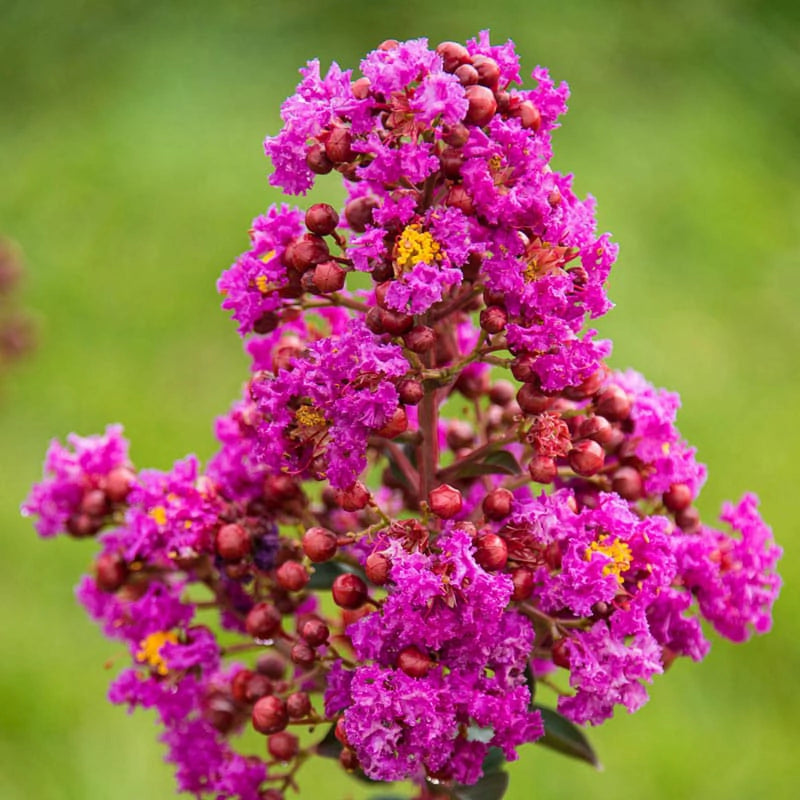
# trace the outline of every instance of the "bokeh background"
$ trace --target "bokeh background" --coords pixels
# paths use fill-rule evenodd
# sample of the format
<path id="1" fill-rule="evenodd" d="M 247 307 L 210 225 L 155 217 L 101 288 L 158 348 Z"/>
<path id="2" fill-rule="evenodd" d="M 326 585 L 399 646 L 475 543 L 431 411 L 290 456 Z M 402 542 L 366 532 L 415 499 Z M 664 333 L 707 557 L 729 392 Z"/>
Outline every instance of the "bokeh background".
<path id="1" fill-rule="evenodd" d="M 145 3 L 135 0 L 0 0 L 0 231 L 24 247 L 28 272 L 22 299 L 38 318 L 39 350 L 3 379 L 0 406 L 0 795 L 4 800 L 169 798 L 175 791 L 150 716 L 110 707 L 103 699 L 119 650 L 102 638 L 73 600 L 71 588 L 91 560 L 91 542 L 39 541 L 18 511 L 51 437 L 101 431 L 108 422 L 124 422 L 137 465 L 165 468 L 190 450 L 205 458 L 213 451 L 212 420 L 237 396 L 246 365 L 234 327 L 219 309 L 214 284 L 219 273 L 246 245 L 249 220 L 279 197 L 267 184 L 261 139 L 279 127 L 278 105 L 297 83 L 296 69 L 311 57 L 355 67 L 362 54 L 386 38 L 464 39 L 489 26 L 495 40 L 515 39 L 527 74 L 539 62 L 572 86 L 571 110 L 555 138 L 557 168 L 575 172 L 577 190 L 598 197 L 601 229 L 613 231 L 622 249 L 609 289 L 618 306 L 600 327 L 615 340 L 614 365 L 636 367 L 684 396 L 680 425 L 711 470 L 700 508 L 712 520 L 722 500 L 755 489 L 786 553 L 782 565 L 785 583 L 772 634 L 738 647 L 716 638 L 705 663 L 678 663 L 652 687 L 652 702 L 632 718 L 623 713 L 591 734 L 606 769 L 601 773 L 530 745 L 514 768 L 510 797 L 796 798 L 800 713 L 800 608 L 797 501 L 800 387 L 800 140 L 800 13 L 796 4 L 745 0 L 474 2 L 304 0 L 284 3 L 243 0 Z M 363 798 L 363 788 L 331 769 L 303 776 L 304 797 Z M 338 189 L 330 186 L 317 199 L 337 200 Z"/>

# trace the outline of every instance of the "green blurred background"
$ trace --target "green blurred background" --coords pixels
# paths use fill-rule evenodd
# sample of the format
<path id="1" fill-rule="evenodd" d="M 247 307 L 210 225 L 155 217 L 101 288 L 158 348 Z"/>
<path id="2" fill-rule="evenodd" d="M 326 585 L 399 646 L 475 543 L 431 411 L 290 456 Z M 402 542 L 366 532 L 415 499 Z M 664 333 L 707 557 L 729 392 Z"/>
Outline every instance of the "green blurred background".
<path id="1" fill-rule="evenodd" d="M 190 450 L 205 458 L 213 451 L 211 421 L 238 393 L 246 363 L 233 325 L 219 309 L 213 282 L 246 245 L 249 220 L 278 197 L 267 184 L 261 139 L 279 127 L 278 105 L 297 83 L 296 69 L 312 56 L 350 66 L 384 38 L 464 39 L 489 26 L 495 40 L 515 39 L 527 74 L 539 62 L 572 86 L 571 110 L 555 139 L 557 168 L 576 172 L 577 191 L 598 197 L 601 230 L 611 230 L 623 249 L 609 288 L 618 307 L 600 326 L 615 342 L 614 364 L 641 368 L 654 381 L 682 392 L 681 426 L 711 470 L 700 508 L 712 520 L 721 501 L 755 489 L 786 553 L 773 634 L 739 647 L 717 639 L 704 664 L 679 663 L 652 688 L 652 702 L 632 718 L 623 713 L 592 734 L 606 770 L 601 773 L 532 746 L 514 768 L 510 797 L 779 798 L 796 796 L 800 708 L 800 606 L 795 499 L 800 428 L 792 416 L 800 404 L 800 236 L 800 52 L 800 18 L 795 4 L 686 0 L 665 4 L 638 2 L 331 2 L 193 2 L 150 4 L 128 0 L 0 1 L 0 231 L 22 244 L 29 268 L 22 299 L 39 317 L 39 351 L 4 378 L 0 403 L 0 564 L 0 799 L 9 800 L 167 798 L 174 790 L 149 714 L 127 715 L 103 700 L 111 672 L 103 664 L 119 655 L 77 608 L 70 589 L 91 559 L 91 542 L 39 541 L 17 512 L 52 436 L 100 431 L 110 421 L 124 422 L 137 465 L 165 467 Z M 364 797 L 364 789 L 331 770 L 304 776 L 304 797 Z M 317 197 L 336 200 L 337 188 Z"/>

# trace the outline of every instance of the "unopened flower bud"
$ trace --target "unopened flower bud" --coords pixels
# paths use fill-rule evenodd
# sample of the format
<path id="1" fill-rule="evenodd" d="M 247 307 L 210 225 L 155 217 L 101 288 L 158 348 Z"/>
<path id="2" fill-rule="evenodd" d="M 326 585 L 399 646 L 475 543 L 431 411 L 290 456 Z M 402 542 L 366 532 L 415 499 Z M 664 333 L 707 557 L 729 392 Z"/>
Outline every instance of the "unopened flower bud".
<path id="1" fill-rule="evenodd" d="M 693 533 L 700 529 L 700 515 L 696 508 L 690 506 L 675 513 L 675 520 L 677 525 L 686 533 Z"/>
<path id="2" fill-rule="evenodd" d="M 348 772 L 353 772 L 359 768 L 359 764 L 357 754 L 351 749 L 346 747 L 342 749 L 339 755 L 339 762 L 343 769 Z"/>
<path id="3" fill-rule="evenodd" d="M 399 397 L 402 402 L 407 405 L 416 405 L 421 401 L 424 396 L 424 390 L 420 381 L 413 379 L 405 379 L 400 382 L 397 387 Z"/>
<path id="4" fill-rule="evenodd" d="M 581 438 L 591 439 L 602 445 L 610 443 L 614 434 L 614 429 L 605 417 L 598 415 L 592 415 L 581 420 L 577 429 L 577 435 Z"/>
<path id="5" fill-rule="evenodd" d="M 510 369 L 514 378 L 518 381 L 525 383 L 532 383 L 538 381 L 538 376 L 533 369 L 535 357 L 527 353 L 515 357 L 510 364 Z"/>
<path id="6" fill-rule="evenodd" d="M 506 566 L 508 555 L 508 550 L 507 545 L 504 539 L 496 534 L 492 533 L 487 533 L 480 536 L 475 543 L 476 548 L 475 559 L 485 570 L 490 571 L 502 570 Z"/>
<path id="7" fill-rule="evenodd" d="M 362 100 L 368 98 L 371 85 L 369 78 L 363 77 L 356 80 L 351 83 L 351 90 L 355 98 Z"/>
<path id="8" fill-rule="evenodd" d="M 379 204 L 376 198 L 369 196 L 365 196 L 350 201 L 345 207 L 344 214 L 350 228 L 355 232 L 361 233 L 365 231 L 368 224 L 372 224 L 372 215 L 373 211 Z"/>
<path id="9" fill-rule="evenodd" d="M 304 669 L 309 669 L 316 662 L 316 654 L 311 646 L 306 641 L 298 641 L 292 647 L 290 651 L 290 658 L 293 663 Z"/>
<path id="10" fill-rule="evenodd" d="M 482 505 L 483 512 L 487 519 L 498 521 L 503 519 L 509 515 L 513 506 L 514 496 L 510 490 L 503 488 L 496 488 L 488 493 L 484 499 Z"/>
<path id="11" fill-rule="evenodd" d="M 321 620 L 317 618 L 310 618 L 303 623 L 300 630 L 300 635 L 307 643 L 313 647 L 317 647 L 328 641 L 330 633 L 328 626 Z"/>
<path id="12" fill-rule="evenodd" d="M 358 576 L 352 573 L 346 573 L 338 576 L 334 581 L 332 587 L 332 593 L 334 601 L 339 607 L 346 609 L 356 609 L 361 607 L 367 599 L 368 595 L 367 587 L 363 580 Z"/>
<path id="13" fill-rule="evenodd" d="M 310 170 L 316 174 L 322 175 L 330 173 L 333 168 L 333 164 L 327 156 L 324 147 L 318 143 L 314 143 L 309 149 L 306 154 L 306 164 Z"/>
<path id="14" fill-rule="evenodd" d="M 275 606 L 265 602 L 262 602 L 255 605 L 248 614 L 245 621 L 245 626 L 248 634 L 255 639 L 264 640 L 270 639 L 280 629 L 282 618 L 280 613 Z"/>
<path id="15" fill-rule="evenodd" d="M 515 393 L 514 385 L 509 381 L 500 379 L 491 385 L 489 392 L 489 400 L 494 404 L 503 407 L 507 405 L 514 399 Z"/>
<path id="16" fill-rule="evenodd" d="M 570 662 L 568 649 L 570 644 L 566 638 L 562 638 L 557 640 L 553 645 L 552 650 L 552 658 L 553 662 L 556 666 L 568 669 L 570 668 Z"/>
<path id="17" fill-rule="evenodd" d="M 311 704 L 310 699 L 307 693 L 300 691 L 288 695 L 285 702 L 289 718 L 294 720 L 306 717 L 311 711 Z"/>
<path id="18" fill-rule="evenodd" d="M 557 474 L 557 467 L 553 458 L 536 454 L 531 460 L 528 466 L 529 472 L 532 480 L 539 483 L 548 484 L 554 481 Z"/>
<path id="19" fill-rule="evenodd" d="M 347 273 L 339 264 L 332 260 L 328 260 L 321 263 L 314 267 L 313 272 L 304 274 L 311 276 L 311 281 L 314 287 L 320 292 L 324 294 L 340 291 L 345 285 Z"/>
<path id="20" fill-rule="evenodd" d="M 284 253 L 284 260 L 288 267 L 300 273 L 305 272 L 315 265 L 327 260 L 330 254 L 327 244 L 323 238 L 311 233 L 305 233 L 289 242 Z"/>
<path id="21" fill-rule="evenodd" d="M 339 216 L 336 210 L 330 205 L 326 203 L 317 203 L 310 206 L 307 210 L 305 216 L 305 224 L 308 230 L 312 233 L 321 236 L 332 234 L 339 222 Z"/>
<path id="22" fill-rule="evenodd" d="M 482 329 L 488 333 L 493 334 L 498 333 L 505 329 L 508 321 L 508 316 L 506 311 L 498 306 L 490 306 L 482 311 L 480 315 L 480 325 Z"/>
<path id="23" fill-rule="evenodd" d="M 471 196 L 463 184 L 458 184 L 451 187 L 445 200 L 445 204 L 449 207 L 454 207 L 459 209 L 466 215 L 471 215 L 474 211 L 474 205 Z M 473 88 L 482 88 L 480 87 L 470 87 Z"/>
<path id="24" fill-rule="evenodd" d="M 108 503 L 106 493 L 98 489 L 94 489 L 86 492 L 81 499 L 80 507 L 80 511 L 91 516 L 99 517 L 104 516 L 108 511 Z"/>
<path id="25" fill-rule="evenodd" d="M 269 677 L 260 673 L 246 670 L 249 674 L 248 678 L 245 682 L 244 687 L 244 702 L 248 704 L 253 703 L 261 698 L 273 693 L 273 684 Z"/>
<path id="26" fill-rule="evenodd" d="M 458 178 L 460 174 L 460 169 L 463 162 L 463 155 L 460 149 L 449 148 L 442 151 L 439 157 L 443 174 L 448 178 L 453 179 Z"/>
<path id="27" fill-rule="evenodd" d="M 306 556 L 314 563 L 321 563 L 330 560 L 336 554 L 338 546 L 336 534 L 325 528 L 315 526 L 307 530 L 303 536 L 302 541 L 303 550 Z"/>
<path id="28" fill-rule="evenodd" d="M 517 394 L 516 398 L 522 411 L 528 414 L 539 414 L 550 408 L 555 402 L 553 398 L 543 394 L 537 390 L 533 384 L 529 383 L 524 383 L 520 388 Z"/>
<path id="29" fill-rule="evenodd" d="M 388 439 L 392 439 L 406 431 L 408 428 L 408 420 L 406 412 L 402 406 L 398 406 L 393 413 L 391 418 L 377 432 L 378 435 Z"/>
<path id="30" fill-rule="evenodd" d="M 356 155 L 352 149 L 352 144 L 353 138 L 349 128 L 339 124 L 335 124 L 332 128 L 325 141 L 325 152 L 329 160 L 334 164 L 339 164 L 352 161 Z"/>
<path id="31" fill-rule="evenodd" d="M 421 678 L 426 676 L 434 666 L 434 662 L 427 653 L 425 653 L 415 645 L 411 645 L 402 649 L 397 656 L 397 667 L 407 675 L 413 678 Z"/>
<path id="32" fill-rule="evenodd" d="M 272 695 L 259 699 L 255 704 L 252 713 L 252 725 L 260 733 L 267 735 L 277 733 L 285 729 L 288 722 L 288 715 L 285 704 L 280 698 Z"/>
<path id="33" fill-rule="evenodd" d="M 280 681 L 284 678 L 286 671 L 286 662 L 281 656 L 273 652 L 265 652 L 257 659 L 256 666 L 257 671 L 276 681 Z"/>
<path id="34" fill-rule="evenodd" d="M 297 737 L 289 732 L 282 731 L 269 736 L 267 746 L 268 751 L 272 757 L 281 762 L 286 762 L 291 760 L 297 755 L 299 748 L 299 741 Z"/>
<path id="35" fill-rule="evenodd" d="M 260 334 L 264 334 L 269 333 L 277 327 L 280 321 L 279 315 L 273 311 L 266 311 L 253 322 L 253 332 Z"/>
<path id="36" fill-rule="evenodd" d="M 461 65 L 470 61 L 470 54 L 464 45 L 450 41 L 446 41 L 437 45 L 436 52 L 442 59 L 443 65 L 443 69 L 447 72 L 453 73 Z"/>
<path id="37" fill-rule="evenodd" d="M 500 77 L 500 69 L 498 63 L 491 57 L 480 55 L 475 55 L 472 59 L 472 64 L 478 74 L 478 78 L 481 85 L 493 89 L 497 86 L 498 81 Z"/>
<path id="38" fill-rule="evenodd" d="M 466 88 L 465 95 L 469 104 L 465 120 L 477 126 L 482 127 L 489 123 L 497 109 L 497 103 L 493 93 L 490 88 L 480 85 L 473 85 Z"/>
<path id="39" fill-rule="evenodd" d="M 462 495 L 460 491 L 448 484 L 442 484 L 429 492 L 428 500 L 431 511 L 437 516 L 443 519 L 450 519 L 459 513 L 462 507 Z"/>
<path id="40" fill-rule="evenodd" d="M 95 565 L 96 583 L 101 590 L 108 592 L 115 592 L 123 585 L 128 575 L 128 568 L 125 562 L 119 554 L 113 553 L 103 553 L 96 558 Z"/>
<path id="41" fill-rule="evenodd" d="M 423 353 L 428 351 L 434 347 L 437 338 L 435 330 L 429 326 L 421 325 L 417 325 L 404 335 L 404 342 L 409 349 L 416 353 Z"/>
<path id="42" fill-rule="evenodd" d="M 464 369 L 458 376 L 453 387 L 467 398 L 474 400 L 479 398 L 488 392 L 490 379 L 488 371 L 469 369 Z"/>
<path id="43" fill-rule="evenodd" d="M 367 312 L 364 319 L 366 327 L 373 333 L 377 335 L 385 333 L 382 316 L 383 310 L 376 306 L 371 306 Z"/>
<path id="44" fill-rule="evenodd" d="M 604 462 L 605 454 L 601 445 L 593 440 L 585 439 L 575 443 L 568 455 L 568 460 L 571 468 L 579 475 L 585 477 L 589 477 L 597 473 L 602 467 Z"/>
<path id="45" fill-rule="evenodd" d="M 306 568 L 301 564 L 293 560 L 289 560 L 280 565 L 276 572 L 276 578 L 280 586 L 288 591 L 296 592 L 302 590 L 310 580 L 310 576 Z"/>
<path id="46" fill-rule="evenodd" d="M 684 483 L 677 483 L 671 485 L 668 491 L 663 494 L 663 500 L 664 504 L 670 511 L 677 512 L 681 511 L 687 508 L 691 505 L 693 499 L 690 487 Z"/>
<path id="47" fill-rule="evenodd" d="M 227 561 L 237 561 L 250 554 L 252 545 L 250 535 L 240 524 L 231 523 L 222 526 L 217 532 L 215 539 L 215 550 L 220 557 Z"/>
<path id="48" fill-rule="evenodd" d="M 408 333 L 412 328 L 414 324 L 414 319 L 413 315 L 389 309 L 381 309 L 381 323 L 385 331 L 393 336 L 399 336 Z"/>
<path id="49" fill-rule="evenodd" d="M 519 602 L 527 599 L 531 596 L 534 586 L 534 576 L 532 570 L 524 567 L 518 567 L 511 572 L 511 576 L 513 584 L 513 591 L 511 596 L 511 600 Z"/>
<path id="50" fill-rule="evenodd" d="M 442 140 L 451 147 L 458 148 L 463 146 L 467 141 L 469 137 L 469 129 L 460 122 L 454 125 L 443 129 Z"/>
<path id="51" fill-rule="evenodd" d="M 538 131 L 541 125 L 541 115 L 539 111 L 531 101 L 526 100 L 521 102 L 513 114 L 519 118 L 523 128 L 531 129 L 535 132 Z"/>
<path id="52" fill-rule="evenodd" d="M 336 493 L 336 498 L 339 505 L 346 511 L 358 511 L 364 509 L 370 501 L 370 493 L 362 482 L 356 481 L 352 486 L 345 490 L 338 490 Z"/>
<path id="53" fill-rule="evenodd" d="M 597 413 L 613 421 L 618 421 L 626 419 L 629 415 L 631 410 L 631 401 L 626 392 L 620 386 L 612 385 L 603 390 L 597 398 L 595 402 L 595 406 Z"/>
<path id="54" fill-rule="evenodd" d="M 104 483 L 104 490 L 109 500 L 113 503 L 121 503 L 127 498 L 134 481 L 134 473 L 129 469 L 125 467 L 118 467 L 109 472 Z"/>
<path id="55" fill-rule="evenodd" d="M 616 470 L 612 478 L 612 489 L 623 498 L 629 501 L 633 502 L 641 498 L 644 492 L 642 477 L 638 470 L 630 466 L 623 466 Z"/>
<path id="56" fill-rule="evenodd" d="M 380 552 L 373 552 L 367 558 L 365 564 L 365 570 L 367 578 L 376 586 L 383 586 L 388 580 L 392 563 L 390 557 L 384 553 Z"/>

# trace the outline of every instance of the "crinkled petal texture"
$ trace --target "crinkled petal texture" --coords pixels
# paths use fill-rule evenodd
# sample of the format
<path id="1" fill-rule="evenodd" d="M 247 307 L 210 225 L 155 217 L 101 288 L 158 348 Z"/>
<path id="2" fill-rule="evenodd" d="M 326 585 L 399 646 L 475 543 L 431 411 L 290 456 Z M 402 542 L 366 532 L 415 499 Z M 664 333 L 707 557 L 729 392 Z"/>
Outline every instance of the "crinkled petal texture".
<path id="1" fill-rule="evenodd" d="M 525 617 L 506 609 L 513 589 L 509 576 L 486 572 L 475 561 L 470 534 L 451 523 L 437 542 L 438 554 L 408 553 L 392 545 L 391 588 L 382 608 L 347 629 L 361 665 L 350 673 L 337 666 L 326 694 L 326 713 L 345 711 L 345 732 L 367 776 L 377 780 L 397 780 L 434 774 L 464 783 L 474 783 L 481 776 L 481 764 L 490 746 L 502 747 L 508 759 L 516 758 L 516 747 L 543 735 L 540 714 L 529 710 L 530 696 L 523 672 L 533 643 L 533 628 Z M 409 646 L 429 655 L 434 665 L 423 677 L 411 677 L 396 666 L 399 654 Z"/>
<path id="2" fill-rule="evenodd" d="M 382 342 L 359 320 L 354 320 L 348 331 L 312 342 L 302 355 L 294 359 L 289 369 L 281 369 L 276 376 L 254 381 L 252 391 L 263 419 L 257 430 L 259 456 L 263 463 L 275 472 L 287 472 L 301 476 L 327 477 L 333 487 L 345 489 L 352 485 L 366 465 L 367 438 L 390 420 L 399 402 L 393 381 L 407 372 L 408 364 L 398 346 Z"/>

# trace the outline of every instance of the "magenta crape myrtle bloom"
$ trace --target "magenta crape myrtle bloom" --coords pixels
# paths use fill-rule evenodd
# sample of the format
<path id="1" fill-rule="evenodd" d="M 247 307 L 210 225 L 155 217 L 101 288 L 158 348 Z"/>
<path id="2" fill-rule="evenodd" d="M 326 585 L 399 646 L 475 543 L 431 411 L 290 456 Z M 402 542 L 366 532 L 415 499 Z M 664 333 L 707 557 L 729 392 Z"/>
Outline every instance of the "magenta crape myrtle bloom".
<path id="1" fill-rule="evenodd" d="M 411 780 L 423 799 L 501 796 L 507 783 L 501 766 L 533 742 L 597 761 L 580 725 L 603 723 L 620 707 L 633 713 L 648 700 L 646 685 L 683 655 L 699 662 L 710 648 L 701 621 L 736 643 L 768 630 L 781 581 L 775 569 L 781 553 L 750 494 L 722 511 L 723 531 L 702 522 L 695 503 L 707 472 L 676 427 L 679 396 L 652 386 L 639 373 L 608 368 L 611 346 L 591 326 L 612 307 L 605 286 L 618 246 L 596 228 L 594 199 L 575 195 L 571 177 L 551 168 L 552 135 L 567 109 L 568 90 L 537 66 L 526 90 L 513 43 L 494 45 L 485 31 L 469 42 L 386 41 L 362 60 L 359 73 L 309 61 L 296 92 L 281 106 L 282 128 L 263 145 L 274 169 L 270 182 L 291 195 L 306 195 L 319 177 L 337 172 L 346 190 L 342 209 L 322 203 L 274 205 L 252 222 L 249 247 L 217 282 L 251 362 L 240 398 L 215 423 L 219 448 L 204 469 L 192 455 L 165 471 L 134 469 L 119 428 L 50 445 L 43 478 L 21 507 L 42 536 L 96 537 L 100 545 L 92 573 L 81 578 L 76 596 L 104 632 L 126 648 L 131 660 L 110 686 L 111 703 L 155 710 L 179 790 L 199 797 L 280 800 L 297 789 L 301 767 L 311 758 L 335 757 L 343 769 L 371 781 Z M 265 737 L 259 754 L 238 742 L 246 727 Z"/>

